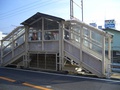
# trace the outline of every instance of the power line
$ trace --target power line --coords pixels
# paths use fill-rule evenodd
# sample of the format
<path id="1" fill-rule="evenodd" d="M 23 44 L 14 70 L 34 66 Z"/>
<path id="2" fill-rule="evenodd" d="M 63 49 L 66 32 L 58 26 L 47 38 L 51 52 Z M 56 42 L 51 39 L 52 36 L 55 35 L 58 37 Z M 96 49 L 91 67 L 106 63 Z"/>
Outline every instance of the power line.
<path id="1" fill-rule="evenodd" d="M 42 5 L 36 7 L 35 5 L 33 9 L 33 6 L 31 9 L 30 7 L 23 10 L 20 10 L 14 13 L 9 14 L 1 18 L 0 19 L 0 20 L 4 19 L 8 17 L 11 17 L 24 12 L 28 10 L 32 10 L 37 8 L 41 6 L 44 6 L 52 4 L 59 1 L 55 0 L 51 2 L 50 1 Z"/>
<path id="2" fill-rule="evenodd" d="M 40 0 L 38 0 L 34 2 L 33 2 L 19 7 L 12 10 L 10 10 L 6 12 L 1 13 L 0 16 L 6 15 L 6 14 L 10 14 L 11 12 L 18 11 L 20 8 L 20 10 L 25 8 L 26 7 L 31 6 L 29 5 L 34 5 L 35 3 L 39 4 L 38 3 L 37 1 L 39 1 Z M 8 12 L 9 12 L 10 13 L 8 13 Z"/>
<path id="3" fill-rule="evenodd" d="M 77 3 L 73 0 L 73 3 L 80 8 L 81 8 Z"/>
<path id="4" fill-rule="evenodd" d="M 7 17 L 5 16 L 13 15 L 18 12 L 23 11 L 27 9 L 32 8 L 38 6 L 39 6 L 40 3 L 45 3 L 46 2 L 42 2 L 38 3 L 38 2 L 34 3 L 35 4 L 31 3 L 18 8 L 7 12 L 6 14 L 2 14 L 2 17 Z M 8 14 L 8 12 L 9 12 L 9 13 Z"/>

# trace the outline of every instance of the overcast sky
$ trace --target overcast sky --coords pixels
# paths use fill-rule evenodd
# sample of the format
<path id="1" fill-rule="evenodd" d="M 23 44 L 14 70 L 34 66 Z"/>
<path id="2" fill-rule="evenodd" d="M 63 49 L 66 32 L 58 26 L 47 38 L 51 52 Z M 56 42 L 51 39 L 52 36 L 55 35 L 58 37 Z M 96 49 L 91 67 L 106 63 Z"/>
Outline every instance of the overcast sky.
<path id="1" fill-rule="evenodd" d="M 0 31 L 2 31 L 4 33 L 8 33 L 12 31 L 15 27 L 19 26 L 21 22 L 25 21 L 25 20 L 33 15 L 38 12 L 39 12 L 52 15 L 55 16 L 60 17 L 64 19 L 69 19 L 70 17 L 70 0 L 0 0 Z M 115 19 L 116 23 L 116 29 L 120 30 L 120 0 L 83 0 L 84 10 L 84 22 L 89 23 L 97 23 L 98 26 L 101 25 L 104 27 L 104 20 L 113 19 Z M 82 20 L 81 8 L 74 4 L 74 16 L 79 19 Z M 74 0 L 74 2 L 75 2 L 81 6 L 81 0 Z"/>

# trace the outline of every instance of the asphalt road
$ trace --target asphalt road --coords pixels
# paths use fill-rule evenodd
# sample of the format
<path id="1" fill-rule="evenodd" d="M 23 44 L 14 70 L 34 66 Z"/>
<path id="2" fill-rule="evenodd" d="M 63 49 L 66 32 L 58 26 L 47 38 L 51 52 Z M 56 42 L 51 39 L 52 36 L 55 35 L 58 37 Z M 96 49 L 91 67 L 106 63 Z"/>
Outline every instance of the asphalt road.
<path id="1" fill-rule="evenodd" d="M 88 77 L 76 76 L 61 74 L 49 73 L 37 71 L 21 70 L 5 68 L 0 68 L 0 90 L 120 90 L 120 80 L 112 80 L 104 79 L 92 78 Z"/>

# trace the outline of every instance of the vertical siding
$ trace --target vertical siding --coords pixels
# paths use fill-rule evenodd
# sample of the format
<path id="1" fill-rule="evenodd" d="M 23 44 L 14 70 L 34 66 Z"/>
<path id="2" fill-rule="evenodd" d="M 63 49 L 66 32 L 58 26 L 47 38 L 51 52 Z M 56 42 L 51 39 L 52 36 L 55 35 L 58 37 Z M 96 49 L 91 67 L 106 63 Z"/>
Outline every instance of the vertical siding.
<path id="1" fill-rule="evenodd" d="M 112 29 L 106 29 L 105 31 L 112 33 L 114 36 L 113 35 L 112 45 L 111 46 L 113 47 L 112 50 L 118 50 L 119 49 L 120 50 L 120 31 L 119 31 Z M 119 47 L 119 48 L 115 48 L 115 47 Z"/>

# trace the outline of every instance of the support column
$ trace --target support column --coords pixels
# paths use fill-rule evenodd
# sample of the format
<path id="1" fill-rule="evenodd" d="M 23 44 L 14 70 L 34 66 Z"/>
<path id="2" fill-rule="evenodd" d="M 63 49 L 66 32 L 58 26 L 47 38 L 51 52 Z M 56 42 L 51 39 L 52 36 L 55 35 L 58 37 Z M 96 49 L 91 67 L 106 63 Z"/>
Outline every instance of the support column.
<path id="1" fill-rule="evenodd" d="M 111 62 L 111 37 L 109 37 L 108 40 L 108 58 Z"/>
<path id="2" fill-rule="evenodd" d="M 63 21 L 59 23 L 59 70 L 61 70 L 64 66 L 64 22 Z"/>
<path id="3" fill-rule="evenodd" d="M 83 52 L 83 48 L 82 50 L 83 46 L 83 37 L 84 39 L 83 34 L 83 25 L 81 26 L 80 37 L 80 64 L 79 65 L 82 70 L 82 65 L 83 53 L 82 55 Z"/>
<path id="4" fill-rule="evenodd" d="M 47 63 L 46 65 L 47 61 L 47 56 L 46 58 L 47 54 L 45 51 L 45 59 L 44 57 L 45 61 L 45 69 L 47 69 Z"/>
<path id="5" fill-rule="evenodd" d="M 73 12 L 73 0 L 70 0 L 70 19 L 72 19 L 74 17 Z"/>
<path id="6" fill-rule="evenodd" d="M 89 35 L 89 39 L 92 40 L 92 31 L 90 29 L 89 33 L 90 31 Z M 92 49 L 92 45 L 89 41 L 89 48 Z"/>
<path id="7" fill-rule="evenodd" d="M 57 54 L 56 52 L 55 57 L 56 55 L 56 72 L 58 69 L 58 65 L 60 69 L 59 62 L 57 62 L 58 61 L 57 58 L 58 60 Z"/>
<path id="8" fill-rule="evenodd" d="M 12 33 L 12 48 L 11 46 L 12 52 L 12 58 L 14 58 L 14 43 L 15 45 L 14 37 L 14 33 Z"/>
<path id="9" fill-rule="evenodd" d="M 23 61 L 24 67 L 25 68 L 29 67 L 28 66 L 28 64 L 29 60 L 27 59 L 29 59 L 28 56 L 28 40 L 29 28 L 28 26 L 25 26 L 25 56 Z"/>
<path id="10" fill-rule="evenodd" d="M 3 55 L 3 40 L 1 40 L 1 55 L 0 62 L 0 66 L 2 66 L 3 62 L 3 57 L 2 59 Z"/>
<path id="11" fill-rule="evenodd" d="M 111 54 L 112 56 L 111 51 L 111 37 L 108 37 L 108 57 L 107 70 L 106 68 L 107 72 L 107 78 L 110 78 L 111 70 Z"/>
<path id="12" fill-rule="evenodd" d="M 105 75 L 105 67 L 106 69 L 105 65 L 106 67 L 105 62 L 105 36 L 103 36 L 102 41 L 102 74 Z"/>
<path id="13" fill-rule="evenodd" d="M 42 51 L 44 51 L 44 18 L 42 16 Z"/>

